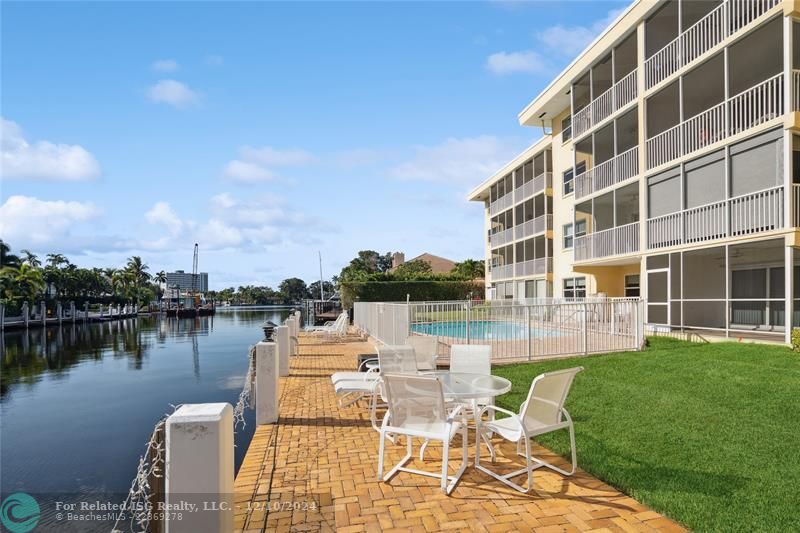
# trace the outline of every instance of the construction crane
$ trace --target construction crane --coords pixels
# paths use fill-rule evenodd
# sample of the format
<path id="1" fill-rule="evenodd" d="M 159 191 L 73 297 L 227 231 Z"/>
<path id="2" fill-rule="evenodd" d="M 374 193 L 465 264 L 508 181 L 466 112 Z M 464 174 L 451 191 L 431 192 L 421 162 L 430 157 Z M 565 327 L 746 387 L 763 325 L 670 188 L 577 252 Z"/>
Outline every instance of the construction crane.
<path id="1" fill-rule="evenodd" d="M 200 299 L 197 293 L 198 261 L 198 243 L 195 243 L 194 246 L 193 258 L 192 277 L 192 296 L 194 308 L 197 309 L 199 308 L 199 301 Z"/>

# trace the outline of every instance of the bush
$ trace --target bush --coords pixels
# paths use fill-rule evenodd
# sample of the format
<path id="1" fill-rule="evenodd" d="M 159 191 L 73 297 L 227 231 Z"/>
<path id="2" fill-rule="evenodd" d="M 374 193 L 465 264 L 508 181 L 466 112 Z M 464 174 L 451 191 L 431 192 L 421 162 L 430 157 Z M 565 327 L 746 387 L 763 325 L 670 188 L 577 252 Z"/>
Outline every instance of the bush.
<path id="1" fill-rule="evenodd" d="M 800 352 L 800 328 L 793 328 L 791 335 L 791 344 L 793 352 Z"/>
<path id="2" fill-rule="evenodd" d="M 408 294 L 411 301 L 462 300 L 468 298 L 484 298 L 484 284 L 470 281 L 431 280 L 423 281 L 385 281 L 341 282 L 341 298 L 345 308 L 351 308 L 354 301 L 375 302 L 394 302 L 405 301 Z"/>

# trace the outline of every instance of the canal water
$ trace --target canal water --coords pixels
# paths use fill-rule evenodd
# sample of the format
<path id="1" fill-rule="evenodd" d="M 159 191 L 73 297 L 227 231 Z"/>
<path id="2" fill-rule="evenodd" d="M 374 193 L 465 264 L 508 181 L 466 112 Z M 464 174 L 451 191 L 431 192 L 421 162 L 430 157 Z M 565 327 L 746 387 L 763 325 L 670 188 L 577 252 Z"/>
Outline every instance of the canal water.
<path id="1" fill-rule="evenodd" d="M 249 347 L 264 337 L 260 325 L 267 319 L 279 324 L 289 313 L 283 309 L 249 308 L 220 308 L 215 316 L 184 319 L 151 316 L 99 324 L 66 324 L 59 328 L 6 331 L 2 340 L 0 386 L 0 491 L 3 498 L 18 491 L 32 495 L 41 507 L 41 518 L 35 531 L 110 531 L 113 521 L 102 520 L 74 523 L 58 519 L 55 502 L 123 501 L 155 423 L 178 403 L 237 402 L 247 370 Z M 254 411 L 246 410 L 246 427 L 236 429 L 235 463 L 238 470 L 254 430 Z"/>

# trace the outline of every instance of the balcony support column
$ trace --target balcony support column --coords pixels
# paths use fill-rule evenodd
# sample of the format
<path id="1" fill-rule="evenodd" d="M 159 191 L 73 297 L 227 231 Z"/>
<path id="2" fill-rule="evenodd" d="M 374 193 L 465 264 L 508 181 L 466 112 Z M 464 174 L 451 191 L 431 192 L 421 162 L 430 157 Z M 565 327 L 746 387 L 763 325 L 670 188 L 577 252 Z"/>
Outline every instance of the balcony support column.
<path id="1" fill-rule="evenodd" d="M 793 322 L 794 308 L 794 247 L 790 245 L 785 247 L 785 266 L 784 270 L 785 274 L 785 316 L 784 320 L 785 324 L 785 344 L 791 344 L 791 338 Z M 786 244 L 792 244 L 788 242 Z"/>
<path id="2" fill-rule="evenodd" d="M 638 140 L 637 144 L 640 148 L 638 152 L 638 170 L 643 174 L 646 168 L 646 107 L 644 98 L 645 88 L 645 74 L 643 66 L 645 62 L 645 23 L 641 21 L 637 27 L 637 68 L 640 72 L 637 76 L 637 128 Z M 638 180 L 639 186 L 639 218 L 643 222 L 640 226 L 639 242 L 642 243 L 642 250 L 646 250 L 649 245 L 647 238 L 647 220 L 650 215 L 648 211 L 648 197 L 647 180 L 644 176 Z"/>
<path id="3" fill-rule="evenodd" d="M 783 107 L 785 116 L 794 117 L 792 101 L 793 89 L 793 30 L 794 18 L 785 16 L 783 21 L 784 79 Z M 793 201 L 794 197 L 792 184 L 793 180 L 793 135 L 790 129 L 784 129 L 784 144 L 783 148 L 784 164 L 784 200 L 783 204 L 784 216 L 783 226 L 790 229 L 795 223 L 794 218 Z M 790 123 L 795 122 L 791 119 Z"/>

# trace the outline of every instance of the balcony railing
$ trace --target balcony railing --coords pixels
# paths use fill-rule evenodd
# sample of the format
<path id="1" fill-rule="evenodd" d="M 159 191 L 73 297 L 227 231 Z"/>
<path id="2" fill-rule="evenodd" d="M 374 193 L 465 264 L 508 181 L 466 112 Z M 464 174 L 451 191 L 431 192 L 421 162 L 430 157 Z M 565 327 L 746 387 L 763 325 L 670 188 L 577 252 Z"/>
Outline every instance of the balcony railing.
<path id="1" fill-rule="evenodd" d="M 743 236 L 782 228 L 784 221 L 783 186 L 760 191 L 654 218 L 647 220 L 648 245 L 649 249 L 709 241 L 728 237 Z"/>
<path id="2" fill-rule="evenodd" d="M 514 240 L 514 228 L 508 228 L 504 230 L 490 235 L 490 246 L 495 247 L 504 245 Z"/>
<path id="3" fill-rule="evenodd" d="M 552 230 L 552 215 L 541 215 L 516 226 L 515 227 L 515 239 L 520 239 L 529 237 L 543 232 L 546 230 Z"/>
<path id="4" fill-rule="evenodd" d="M 585 107 L 575 113 L 572 118 L 572 132 L 576 138 L 581 135 L 610 116 L 615 112 L 637 98 L 637 70 L 633 70 L 602 94 L 593 100 Z"/>
<path id="5" fill-rule="evenodd" d="M 639 222 L 632 223 L 585 235 L 576 238 L 574 243 L 575 261 L 582 261 L 638 252 L 640 248 L 639 243 Z"/>
<path id="6" fill-rule="evenodd" d="M 543 275 L 552 272 L 552 258 L 548 257 L 544 258 L 539 258 L 517 263 L 515 265 L 515 276 L 519 277 L 524 276 Z"/>
<path id="7" fill-rule="evenodd" d="M 512 206 L 514 202 L 514 196 L 511 192 L 507 193 L 490 204 L 489 211 L 490 217 Z"/>
<path id="8" fill-rule="evenodd" d="M 783 74 L 778 74 L 679 124 L 648 139 L 646 143 L 647 168 L 651 169 L 698 150 L 736 134 L 783 115 Z"/>
<path id="9" fill-rule="evenodd" d="M 576 199 L 580 199 L 592 193 L 605 189 L 634 176 L 639 173 L 639 165 L 638 146 L 635 147 L 586 171 L 575 178 L 575 191 Z"/>
<path id="10" fill-rule="evenodd" d="M 781 0 L 726 0 L 644 62 L 645 88 L 649 89 L 671 76 L 682 67 L 692 62 L 744 27 L 748 25 L 781 2 Z"/>
<path id="11" fill-rule="evenodd" d="M 514 276 L 514 264 L 508 264 L 506 265 L 496 266 L 492 267 L 490 271 L 491 275 L 491 280 L 493 281 L 502 279 L 511 278 Z"/>
<path id="12" fill-rule="evenodd" d="M 552 187 L 552 173 L 546 172 L 535 177 L 514 190 L 514 203 L 518 203 L 540 193 L 546 189 Z"/>

